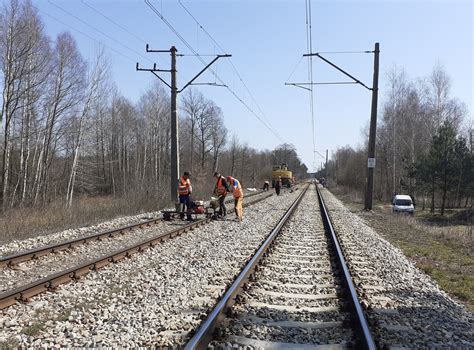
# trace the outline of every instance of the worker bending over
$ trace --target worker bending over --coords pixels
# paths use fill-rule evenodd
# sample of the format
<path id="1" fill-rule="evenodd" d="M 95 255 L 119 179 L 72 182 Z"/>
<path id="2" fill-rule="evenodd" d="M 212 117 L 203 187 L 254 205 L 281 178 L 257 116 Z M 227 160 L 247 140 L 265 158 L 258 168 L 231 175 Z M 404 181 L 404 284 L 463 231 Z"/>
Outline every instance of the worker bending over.
<path id="1" fill-rule="evenodd" d="M 215 172 L 214 174 L 214 178 L 216 178 L 216 183 L 215 187 L 214 192 L 218 197 L 220 209 L 219 210 L 219 216 L 222 217 L 226 217 L 227 210 L 226 209 L 225 202 L 225 198 L 227 194 L 229 187 L 229 186 L 224 176 L 222 176 L 219 172 Z"/>
<path id="2" fill-rule="evenodd" d="M 243 193 L 241 185 L 241 183 L 236 179 L 231 176 L 228 176 L 227 179 L 229 186 L 234 198 L 234 207 L 237 218 L 240 221 L 242 221 L 243 215 Z"/>
<path id="3" fill-rule="evenodd" d="M 181 210 L 183 213 L 181 217 L 184 218 L 184 212 L 186 208 L 187 218 L 188 220 L 192 220 L 191 210 L 192 204 L 191 196 L 192 192 L 192 186 L 190 180 L 190 176 L 188 172 L 184 172 L 182 177 L 181 175 L 178 185 L 179 202 L 182 206 Z"/>
<path id="4" fill-rule="evenodd" d="M 265 181 L 262 189 L 265 191 L 269 191 L 269 181 Z"/>

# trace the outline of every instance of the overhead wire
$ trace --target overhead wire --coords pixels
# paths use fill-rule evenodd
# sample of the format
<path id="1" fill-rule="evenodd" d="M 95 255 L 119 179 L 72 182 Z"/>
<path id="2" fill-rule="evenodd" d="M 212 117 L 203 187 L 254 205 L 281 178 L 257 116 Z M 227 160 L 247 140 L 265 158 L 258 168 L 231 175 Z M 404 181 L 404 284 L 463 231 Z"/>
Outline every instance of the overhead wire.
<path id="1" fill-rule="evenodd" d="M 313 150 L 314 155 L 316 151 L 315 136 L 315 130 L 314 109 L 313 76 L 313 67 L 312 56 L 308 56 L 308 79 L 310 83 L 309 94 L 309 99 L 311 119 L 312 142 Z M 312 21 L 311 0 L 305 0 L 306 16 L 306 39 L 307 49 L 310 54 L 312 51 Z M 315 156 L 313 156 L 314 167 L 316 161 Z"/>
<path id="2" fill-rule="evenodd" d="M 131 31 L 115 21 L 110 17 L 105 14 L 96 8 L 87 3 L 83 0 L 80 0 L 83 4 L 104 18 L 136 39 L 141 42 L 145 44 L 149 44 L 146 40 L 132 32 Z M 161 61 L 167 64 L 169 63 L 163 58 L 164 57 L 159 56 L 157 56 Z M 195 56 L 193 55 L 179 54 L 178 56 Z M 215 56 L 213 55 L 200 55 L 203 56 Z M 177 72 L 177 76 L 180 77 L 180 73 Z M 153 62 L 149 60 L 148 58 L 148 61 Z"/>
<path id="3" fill-rule="evenodd" d="M 229 87 L 217 74 L 211 67 L 209 70 L 221 84 L 225 86 L 230 93 L 254 116 L 277 138 L 282 142 L 284 142 L 282 138 L 263 120 L 257 114 L 253 109 Z M 201 62 L 205 67 L 207 64 L 203 59 L 175 28 L 166 19 L 156 8 L 151 2 L 150 0 L 144 0 L 145 2 L 150 8 L 170 29 L 185 45 Z"/>
<path id="4" fill-rule="evenodd" d="M 63 21 L 48 13 L 43 10 L 38 10 L 47 16 L 60 23 L 68 27 L 82 35 L 90 39 L 114 52 L 123 57 L 131 61 L 132 62 L 136 62 L 136 60 L 111 47 L 107 45 L 101 41 L 89 35 L 78 29 Z"/>
<path id="5" fill-rule="evenodd" d="M 256 99 L 248 87 L 241 75 L 232 61 L 232 59 L 228 59 L 230 60 L 226 60 L 230 65 L 247 92 L 262 116 L 273 130 L 273 127 L 268 119 L 266 115 L 261 108 Z M 199 27 L 208 37 L 221 51 L 224 54 L 228 53 L 203 26 L 197 19 L 182 2 L 181 0 L 177 0 L 180 5 L 196 23 Z M 275 130 L 274 130 L 277 134 L 279 133 Z"/>
<path id="6" fill-rule="evenodd" d="M 286 83 L 288 83 L 290 79 L 293 75 L 295 71 L 296 71 L 304 57 L 302 55 L 300 59 L 298 62 L 297 62 L 290 74 L 285 82 Z"/>
<path id="7" fill-rule="evenodd" d="M 60 6 L 56 4 L 51 0 L 48 0 L 49 3 L 57 8 L 63 12 L 74 18 L 85 25 L 104 36 L 130 51 L 148 61 L 152 63 L 155 63 L 147 57 L 137 52 L 133 49 L 112 37 L 106 33 L 94 26 L 88 23 L 69 11 Z"/>
<path id="8" fill-rule="evenodd" d="M 95 12 L 115 25 L 120 28 L 127 33 L 143 43 L 147 44 L 147 42 L 142 38 L 137 35 L 126 28 L 119 23 L 118 23 L 111 18 L 84 1 L 85 0 L 80 0 L 81 2 L 82 3 L 93 11 Z"/>

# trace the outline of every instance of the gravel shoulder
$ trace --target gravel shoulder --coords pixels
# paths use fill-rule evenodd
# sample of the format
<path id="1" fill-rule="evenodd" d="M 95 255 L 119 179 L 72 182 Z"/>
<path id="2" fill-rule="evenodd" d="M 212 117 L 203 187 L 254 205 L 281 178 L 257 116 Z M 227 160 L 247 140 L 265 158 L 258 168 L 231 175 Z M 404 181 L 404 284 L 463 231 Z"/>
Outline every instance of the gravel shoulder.
<path id="1" fill-rule="evenodd" d="M 330 241 L 326 235 L 319 211 L 319 204 L 315 188 L 311 185 L 301 202 L 275 239 L 258 266 L 251 281 L 247 285 L 244 292 L 239 294 L 236 302 L 215 333 L 215 337 L 209 345 L 209 349 L 251 348 L 289 349 L 314 348 L 320 345 L 335 348 L 354 347 L 354 334 L 351 328 L 350 317 L 345 306 L 346 300 L 342 292 L 341 282 Z"/>
<path id="2" fill-rule="evenodd" d="M 274 196 L 262 202 L 244 209 L 244 219 L 241 223 L 233 221 L 232 214 L 228 221 L 216 221 L 174 238 L 163 242 L 155 247 L 124 261 L 89 274 L 79 281 L 60 286 L 56 292 L 42 294 L 34 298 L 31 303 L 16 305 L 0 312 L 0 347 L 37 347 L 41 346 L 96 347 L 181 346 L 187 338 L 189 332 L 196 328 L 236 274 L 299 193 L 295 191 L 279 197 Z"/>
<path id="3" fill-rule="evenodd" d="M 465 305 L 470 311 L 474 313 L 474 237 L 472 233 L 473 226 L 463 225 L 426 224 L 424 219 L 405 215 L 394 215 L 389 206 L 376 205 L 373 212 L 368 212 L 361 210 L 362 205 L 353 201 L 341 193 L 336 193 L 337 197 L 354 213 L 363 218 L 366 223 L 391 243 L 402 250 L 404 254 L 412 260 L 417 267 L 429 275 L 438 283 L 440 287 L 454 298 Z"/>
<path id="4" fill-rule="evenodd" d="M 326 189 L 322 191 L 334 226 L 341 241 L 355 283 L 364 306 L 376 340 L 381 348 L 399 347 L 414 348 L 474 348 L 474 315 L 463 305 L 454 300 L 443 291 L 433 279 L 415 266 L 404 254 L 370 227 L 364 219 L 352 213 Z"/>

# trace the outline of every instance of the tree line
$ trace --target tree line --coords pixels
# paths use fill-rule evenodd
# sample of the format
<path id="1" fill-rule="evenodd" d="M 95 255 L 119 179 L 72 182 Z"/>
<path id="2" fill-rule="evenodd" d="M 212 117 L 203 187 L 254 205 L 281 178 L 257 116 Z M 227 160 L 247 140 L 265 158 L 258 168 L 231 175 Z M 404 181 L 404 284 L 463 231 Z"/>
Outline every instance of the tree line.
<path id="1" fill-rule="evenodd" d="M 145 196 L 165 202 L 169 200 L 170 154 L 170 95 L 156 82 L 142 95 L 137 103 L 133 103 L 120 93 L 111 79 L 107 59 L 103 50 L 99 49 L 93 62 L 86 61 L 79 51 L 72 35 L 65 31 L 53 39 L 47 36 L 37 9 L 27 0 L 12 0 L 3 6 L 0 16 L 0 62 L 2 97 L 1 117 L 2 127 L 0 153 L 1 184 L 0 197 L 2 211 L 19 206 L 40 206 L 56 200 L 63 200 L 70 207 L 77 195 Z M 260 187 L 263 180 L 270 180 L 272 164 L 288 163 L 298 177 L 304 177 L 307 169 L 300 161 L 293 146 L 285 143 L 272 150 L 257 150 L 239 141 L 237 135 L 231 135 L 225 126 L 223 112 L 215 102 L 207 98 L 198 90 L 190 88 L 180 100 L 180 168 L 191 173 L 198 195 L 206 195 L 213 185 L 212 174 L 217 168 L 224 174 L 231 174 L 239 178 L 246 187 Z"/>
<path id="2" fill-rule="evenodd" d="M 438 206 L 442 216 L 446 207 L 472 207 L 474 191 L 474 158 L 472 146 L 472 127 L 465 122 L 468 112 L 466 104 L 451 96 L 451 80 L 442 66 L 436 65 L 429 76 L 419 79 L 410 79 L 404 70 L 395 67 L 387 74 L 388 92 L 381 109 L 377 130 L 374 198 L 388 202 L 394 194 L 410 194 L 423 209 L 428 205 L 432 213 Z M 367 143 L 357 148 L 347 146 L 338 148 L 333 155 L 327 170 L 332 182 L 358 191 L 362 194 L 365 188 L 365 179 L 367 163 Z"/>

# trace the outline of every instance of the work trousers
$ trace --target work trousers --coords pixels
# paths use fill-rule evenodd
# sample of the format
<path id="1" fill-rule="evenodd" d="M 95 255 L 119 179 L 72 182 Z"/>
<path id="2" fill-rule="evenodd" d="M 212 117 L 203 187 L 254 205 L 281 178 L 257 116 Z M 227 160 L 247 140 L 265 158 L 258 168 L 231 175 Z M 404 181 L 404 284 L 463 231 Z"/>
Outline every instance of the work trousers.
<path id="1" fill-rule="evenodd" d="M 242 220 L 243 216 L 243 197 L 237 197 L 239 198 L 234 198 L 234 206 L 236 215 L 239 220 Z"/>
<path id="2" fill-rule="evenodd" d="M 219 197 L 219 204 L 220 208 L 219 210 L 219 214 L 221 217 L 225 217 L 227 213 L 227 209 L 225 205 L 225 200 L 226 194 L 225 194 Z"/>
<path id="3" fill-rule="evenodd" d="M 181 218 L 184 218 L 184 212 L 186 212 L 187 219 L 190 220 L 192 219 L 192 214 L 191 216 L 192 208 L 192 200 L 190 195 L 180 195 L 179 197 L 179 201 L 181 204 L 181 210 L 183 213 L 182 215 L 181 213 Z"/>

